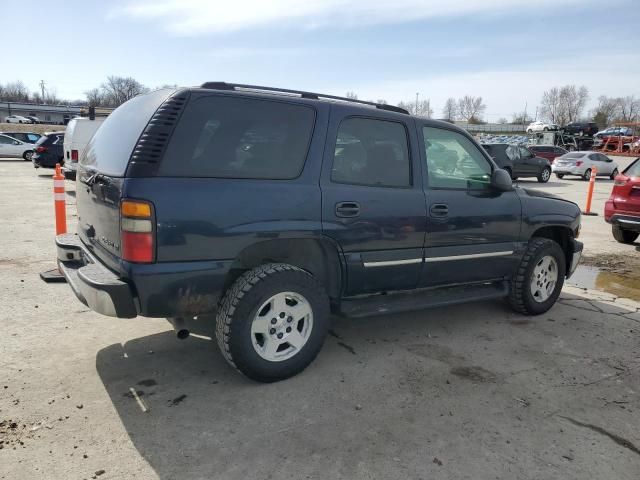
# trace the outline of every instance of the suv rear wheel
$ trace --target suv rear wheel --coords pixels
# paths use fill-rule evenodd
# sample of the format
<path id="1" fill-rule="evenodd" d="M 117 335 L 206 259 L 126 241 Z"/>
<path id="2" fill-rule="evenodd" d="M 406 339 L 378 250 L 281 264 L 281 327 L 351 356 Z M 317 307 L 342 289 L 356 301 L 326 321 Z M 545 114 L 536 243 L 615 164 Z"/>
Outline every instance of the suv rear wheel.
<path id="1" fill-rule="evenodd" d="M 286 264 L 266 264 L 242 274 L 225 294 L 219 306 L 216 321 L 216 335 L 219 347 L 228 363 L 251 379 L 262 382 L 272 382 L 286 379 L 304 370 L 316 357 L 324 341 L 329 325 L 329 302 L 327 294 L 310 274 L 294 266 Z"/>
<path id="2" fill-rule="evenodd" d="M 612 233 L 614 237 L 618 242 L 626 244 L 630 244 L 634 242 L 638 237 L 640 233 L 623 229 L 616 225 L 612 225 Z"/>
<path id="3" fill-rule="evenodd" d="M 566 260 L 560 245 L 554 241 L 546 238 L 535 237 L 530 240 L 526 251 L 522 259 L 511 285 L 509 300 L 512 308 L 516 311 L 524 314 L 535 315 L 543 313 L 550 309 L 555 303 L 563 286 L 566 269 Z"/>
<path id="4" fill-rule="evenodd" d="M 545 167 L 539 174 L 537 178 L 538 182 L 543 183 L 544 183 L 548 182 L 551 176 L 551 170 L 549 167 Z"/>

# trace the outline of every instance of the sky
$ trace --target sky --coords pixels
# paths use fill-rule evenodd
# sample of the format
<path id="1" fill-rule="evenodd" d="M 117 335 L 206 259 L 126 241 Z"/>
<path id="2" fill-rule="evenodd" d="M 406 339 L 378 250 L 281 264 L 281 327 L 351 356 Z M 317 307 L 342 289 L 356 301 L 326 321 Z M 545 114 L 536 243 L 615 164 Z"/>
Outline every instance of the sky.
<path id="1" fill-rule="evenodd" d="M 132 76 L 151 88 L 167 84 L 198 85 L 206 81 L 222 81 L 305 90 L 337 95 L 355 92 L 360 99 L 384 99 L 390 103 L 428 98 L 438 118 L 448 97 L 482 96 L 487 107 L 484 118 L 491 122 L 524 110 L 533 115 L 546 89 L 567 84 L 586 85 L 593 107 L 599 95 L 640 97 L 640 0 L 445 0 L 250 0 L 246 1 L 188 0 L 69 0 L 54 3 L 38 0 L 0 0 L 3 14 L 2 37 L 16 43 L 0 64 L 0 84 L 20 79 L 34 92 L 42 80 L 62 98 L 84 98 L 84 91 L 100 85 L 108 75 Z M 33 30 L 24 28 L 25 11 L 42 18 L 32 20 Z"/>

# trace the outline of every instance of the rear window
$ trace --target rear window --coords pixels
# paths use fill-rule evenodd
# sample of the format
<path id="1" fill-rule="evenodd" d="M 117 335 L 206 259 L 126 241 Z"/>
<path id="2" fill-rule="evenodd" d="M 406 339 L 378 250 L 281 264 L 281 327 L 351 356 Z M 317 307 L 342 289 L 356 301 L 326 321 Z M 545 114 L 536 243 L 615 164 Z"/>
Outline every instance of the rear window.
<path id="1" fill-rule="evenodd" d="M 563 154 L 563 158 L 568 159 L 573 159 L 582 158 L 584 155 L 584 153 L 575 152 L 573 153 L 568 153 L 564 155 Z"/>
<path id="2" fill-rule="evenodd" d="M 125 103 L 110 114 L 98 129 L 88 144 L 80 160 L 80 164 L 88 168 L 110 176 L 124 176 L 130 156 L 142 132 L 157 109 L 175 90 L 170 89 L 156 90 L 149 94 L 141 95 Z M 68 131 L 67 136 L 71 138 Z"/>
<path id="3" fill-rule="evenodd" d="M 640 159 L 636 159 L 636 161 L 629 166 L 623 173 L 628 176 L 631 177 L 640 177 Z"/>
<path id="4" fill-rule="evenodd" d="M 293 179 L 300 175 L 307 155 L 315 118 L 315 111 L 310 107 L 275 101 L 219 96 L 206 96 L 191 101 L 186 108 L 168 146 L 158 172 L 162 176 L 270 179 Z"/>

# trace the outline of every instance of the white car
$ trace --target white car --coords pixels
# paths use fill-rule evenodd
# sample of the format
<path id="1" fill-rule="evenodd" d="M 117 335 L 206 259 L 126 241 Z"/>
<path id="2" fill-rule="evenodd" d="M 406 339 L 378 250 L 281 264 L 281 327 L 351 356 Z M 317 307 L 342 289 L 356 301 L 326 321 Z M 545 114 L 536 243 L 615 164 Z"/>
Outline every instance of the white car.
<path id="1" fill-rule="evenodd" d="M 550 123 L 545 123 L 540 121 L 536 121 L 529 124 L 526 130 L 527 133 L 530 133 L 543 131 L 558 130 L 558 125 Z"/>
<path id="2" fill-rule="evenodd" d="M 33 123 L 31 120 L 25 117 L 16 115 L 10 115 L 6 117 L 5 118 L 5 123 L 12 123 L 29 124 Z"/>
<path id="3" fill-rule="evenodd" d="M 597 169 L 597 176 L 606 176 L 612 179 L 619 173 L 618 164 L 604 154 L 592 151 L 578 151 L 574 152 L 570 152 L 556 158 L 552 166 L 552 170 L 560 180 L 566 175 L 575 175 L 580 176 L 584 180 L 590 180 L 593 167 Z"/>
<path id="4" fill-rule="evenodd" d="M 64 164 L 62 169 L 66 179 L 75 179 L 78 162 L 85 148 L 93 136 L 105 119 L 104 117 L 99 117 L 92 120 L 86 117 L 76 117 L 69 122 L 66 128 L 64 143 Z"/>
<path id="5" fill-rule="evenodd" d="M 0 158 L 7 157 L 21 157 L 26 161 L 30 161 L 33 155 L 35 146 L 34 144 L 26 143 L 4 134 L 0 134 Z"/>

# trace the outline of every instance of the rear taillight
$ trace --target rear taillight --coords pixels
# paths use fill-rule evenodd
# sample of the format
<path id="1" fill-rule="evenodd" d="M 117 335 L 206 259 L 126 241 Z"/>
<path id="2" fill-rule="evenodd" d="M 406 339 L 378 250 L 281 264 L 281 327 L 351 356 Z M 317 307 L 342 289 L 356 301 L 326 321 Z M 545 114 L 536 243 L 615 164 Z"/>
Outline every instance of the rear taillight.
<path id="1" fill-rule="evenodd" d="M 122 200 L 120 208 L 120 223 L 121 235 L 122 257 L 123 260 L 136 263 L 152 263 L 154 259 L 155 244 L 153 210 L 152 205 L 148 202 L 135 200 Z"/>
<path id="2" fill-rule="evenodd" d="M 581 166 L 583 163 L 584 162 L 579 160 L 577 161 L 576 161 L 575 165 L 577 166 Z"/>
<path id="3" fill-rule="evenodd" d="M 76 150 L 72 150 L 71 153 L 71 160 L 75 162 L 79 161 L 78 160 L 78 151 Z"/>
<path id="4" fill-rule="evenodd" d="M 42 153 L 48 150 L 48 148 L 43 146 L 39 146 L 36 148 L 36 152 L 38 153 Z"/>
<path id="5" fill-rule="evenodd" d="M 629 178 L 625 176 L 621 175 L 617 175 L 619 176 L 616 176 L 614 182 L 614 186 L 622 186 L 626 185 L 629 180 Z"/>

